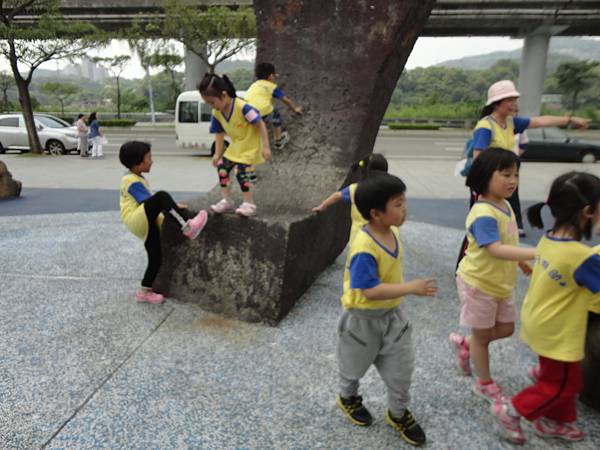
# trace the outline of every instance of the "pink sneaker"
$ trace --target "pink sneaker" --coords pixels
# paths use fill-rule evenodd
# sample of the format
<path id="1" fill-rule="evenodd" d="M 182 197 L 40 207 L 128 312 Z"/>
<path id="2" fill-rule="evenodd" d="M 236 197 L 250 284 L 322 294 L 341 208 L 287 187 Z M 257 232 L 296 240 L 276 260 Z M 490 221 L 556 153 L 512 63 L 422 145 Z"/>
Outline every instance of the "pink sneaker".
<path id="1" fill-rule="evenodd" d="M 162 304 L 165 300 L 164 296 L 161 294 L 146 290 L 136 291 L 135 297 L 137 302 L 143 302 L 155 304 Z"/>
<path id="2" fill-rule="evenodd" d="M 508 405 L 503 402 L 496 402 L 491 405 L 491 412 L 496 419 L 500 427 L 502 432 L 510 442 L 520 445 L 525 443 L 525 438 L 522 431 L 519 417 L 513 417 L 508 414 Z"/>
<path id="3" fill-rule="evenodd" d="M 533 426 L 536 434 L 542 437 L 557 438 L 563 439 L 569 441 L 580 441 L 584 439 L 585 435 L 583 431 L 573 423 L 560 423 L 545 417 L 541 417 L 533 421 Z"/>
<path id="4" fill-rule="evenodd" d="M 256 205 L 251 203 L 245 202 L 244 202 L 235 210 L 236 214 L 248 217 L 252 216 L 256 214 Z"/>
<path id="5" fill-rule="evenodd" d="M 449 341 L 451 349 L 455 352 L 455 359 L 458 367 L 461 372 L 464 376 L 472 376 L 472 371 L 470 365 L 470 353 L 467 341 L 465 337 L 460 335 L 456 333 L 451 333 L 449 336 Z"/>
<path id="6" fill-rule="evenodd" d="M 482 384 L 478 378 L 472 388 L 474 393 L 492 403 L 501 402 L 505 402 L 506 400 L 502 394 L 502 390 L 500 386 L 493 382 L 489 384 Z"/>
<path id="7" fill-rule="evenodd" d="M 225 198 L 224 198 L 215 204 L 210 207 L 213 212 L 220 214 L 233 210 L 235 205 L 234 205 L 233 201 Z"/>
<path id="8" fill-rule="evenodd" d="M 206 224 L 207 222 L 208 215 L 205 210 L 201 210 L 195 217 L 187 221 L 185 226 L 182 229 L 184 235 L 190 239 L 195 239 L 200 233 Z"/>
<path id="9" fill-rule="evenodd" d="M 530 379 L 535 383 L 539 380 L 541 368 L 539 364 L 536 364 L 528 369 L 527 374 Z"/>

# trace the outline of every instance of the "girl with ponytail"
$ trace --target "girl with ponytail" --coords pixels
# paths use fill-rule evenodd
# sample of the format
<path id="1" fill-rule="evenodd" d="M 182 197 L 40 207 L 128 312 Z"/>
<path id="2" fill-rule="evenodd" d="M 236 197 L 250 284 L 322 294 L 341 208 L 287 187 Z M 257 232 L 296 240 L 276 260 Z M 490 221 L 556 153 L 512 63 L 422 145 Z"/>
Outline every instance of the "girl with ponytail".
<path id="1" fill-rule="evenodd" d="M 363 217 L 355 205 L 354 196 L 358 183 L 354 183 L 338 191 L 334 192 L 329 196 L 318 206 L 312 209 L 313 212 L 322 212 L 331 206 L 342 201 L 346 204 L 351 206 L 351 213 L 352 225 L 349 239 L 349 243 L 351 243 L 358 230 L 368 223 Z M 358 173 L 361 181 L 369 177 L 388 172 L 388 160 L 381 154 L 374 153 L 352 164 L 351 169 L 351 173 Z"/>
<path id="2" fill-rule="evenodd" d="M 531 421 L 536 433 L 543 437 L 556 437 L 571 441 L 578 441 L 584 439 L 584 433 L 576 424 L 576 399 L 582 388 L 582 374 L 581 363 L 583 359 L 588 316 L 588 312 L 600 289 L 600 256 L 593 248 L 580 242 L 583 237 L 590 239 L 592 229 L 600 232 L 600 179 L 592 174 L 577 172 L 571 172 L 558 177 L 552 184 L 547 202 L 538 203 L 528 209 L 527 215 L 531 225 L 537 228 L 543 228 L 542 209 L 547 205 L 555 220 L 551 229 L 542 237 L 535 250 L 535 262 L 529 288 L 522 307 L 521 318 L 521 337 L 539 357 L 539 364 L 529 369 L 528 374 L 534 383 L 513 397 L 496 403 L 491 410 L 512 441 L 519 443 L 525 442 L 520 425 L 521 417 Z"/>
<path id="3" fill-rule="evenodd" d="M 251 190 L 254 181 L 252 166 L 260 164 L 270 159 L 271 155 L 267 131 L 258 111 L 236 95 L 235 87 L 226 75 L 222 77 L 215 74 L 207 73 L 197 87 L 204 101 L 213 108 L 213 115 L 209 132 L 216 134 L 215 143 L 215 153 L 213 157 L 213 166 L 217 168 L 223 199 L 210 207 L 212 211 L 220 214 L 234 209 L 234 203 L 231 195 L 229 175 L 234 168 L 242 193 L 243 203 L 234 211 L 238 214 L 247 217 L 257 214 Z M 225 133 L 231 138 L 231 143 L 225 150 L 224 141 Z"/>

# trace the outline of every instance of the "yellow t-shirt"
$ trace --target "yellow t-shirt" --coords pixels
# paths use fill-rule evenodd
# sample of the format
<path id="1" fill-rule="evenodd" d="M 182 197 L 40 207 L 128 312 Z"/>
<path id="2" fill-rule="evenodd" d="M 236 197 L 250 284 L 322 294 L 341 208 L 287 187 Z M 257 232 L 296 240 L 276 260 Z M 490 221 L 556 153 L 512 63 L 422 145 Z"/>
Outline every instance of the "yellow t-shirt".
<path id="1" fill-rule="evenodd" d="M 590 305 L 590 311 L 596 313 L 596 314 L 600 314 L 600 294 L 596 294 L 592 299 Z M 600 254 L 600 244 L 593 249 L 596 254 Z"/>
<path id="2" fill-rule="evenodd" d="M 506 150 L 513 151 L 515 143 L 515 130 L 513 118 L 509 116 L 506 120 L 506 128 L 502 128 L 499 124 L 492 120 L 489 120 L 485 117 L 479 120 L 476 125 L 474 131 L 475 132 L 479 129 L 484 128 L 491 131 L 491 139 L 488 148 L 501 148 Z"/>
<path id="3" fill-rule="evenodd" d="M 543 236 L 536 248 L 535 263 L 528 291 L 523 304 L 521 316 L 521 338 L 539 355 L 559 361 L 572 362 L 583 360 L 584 348 L 590 302 L 594 295 L 587 285 L 591 285 L 593 290 L 600 289 L 600 270 L 597 266 L 591 270 L 581 270 L 594 265 L 591 257 L 595 255 L 593 249 L 578 241 L 559 239 Z"/>
<path id="4" fill-rule="evenodd" d="M 514 213 L 509 203 L 505 200 L 505 208 L 501 209 L 493 204 L 483 201 L 478 201 L 473 206 L 466 219 L 466 225 L 468 244 L 464 258 L 460 262 L 457 273 L 467 284 L 476 288 L 487 294 L 500 299 L 511 298 L 516 281 L 517 273 L 517 262 L 504 260 L 495 257 L 487 250 L 486 246 L 496 241 L 506 245 L 518 246 L 519 242 L 518 229 Z"/>
<path id="5" fill-rule="evenodd" d="M 402 303 L 402 297 L 384 300 L 368 299 L 363 295 L 363 289 L 368 289 L 376 286 L 381 283 L 403 283 L 403 248 L 397 231 L 392 229 L 396 242 L 396 249 L 386 249 L 371 236 L 365 226 L 357 232 L 349 248 L 344 273 L 343 294 L 341 298 L 341 303 L 345 309 L 391 309 Z"/>
<path id="6" fill-rule="evenodd" d="M 213 116 L 220 126 L 223 131 L 230 137 L 231 141 L 229 147 L 225 150 L 224 156 L 232 162 L 248 165 L 257 165 L 265 162 L 261 150 L 261 140 L 258 122 L 261 120 L 258 112 L 242 99 L 237 97 L 232 99 L 233 105 L 230 117 L 227 118 L 223 113 L 217 110 L 213 110 Z"/>
<path id="7" fill-rule="evenodd" d="M 266 80 L 256 80 L 249 88 L 245 96 L 245 100 L 259 111 L 261 116 L 265 116 L 271 113 L 274 108 L 272 99 L 273 97 L 273 93 L 277 87 L 276 83 Z"/>
<path id="8" fill-rule="evenodd" d="M 137 175 L 129 171 L 121 180 L 120 193 L 120 217 L 123 224 L 136 236 L 145 241 L 148 233 L 148 223 L 143 204 L 141 202 L 152 195 L 148 182 L 143 176 Z M 164 217 L 161 212 L 157 219 L 157 225 L 161 227 Z"/>

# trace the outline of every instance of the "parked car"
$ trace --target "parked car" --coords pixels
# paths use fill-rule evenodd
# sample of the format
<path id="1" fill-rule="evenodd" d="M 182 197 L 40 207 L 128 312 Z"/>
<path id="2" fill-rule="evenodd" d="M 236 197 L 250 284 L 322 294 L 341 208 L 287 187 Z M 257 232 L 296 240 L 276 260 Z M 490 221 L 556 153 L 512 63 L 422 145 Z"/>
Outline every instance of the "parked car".
<path id="1" fill-rule="evenodd" d="M 73 151 L 77 151 L 78 137 L 76 128 L 68 123 L 54 116 L 42 114 L 34 114 L 34 119 L 42 147 L 47 151 L 53 154 L 66 154 Z M 4 153 L 8 150 L 16 150 L 22 152 L 30 151 L 27 131 L 24 119 L 21 114 L 4 114 L 0 116 L 0 153 Z"/>
<path id="2" fill-rule="evenodd" d="M 527 134 L 529 141 L 523 154 L 521 159 L 528 160 L 566 162 L 580 162 L 593 163 L 600 160 L 600 146 L 568 137 L 561 129 L 552 127 L 546 128 L 527 129 Z"/>

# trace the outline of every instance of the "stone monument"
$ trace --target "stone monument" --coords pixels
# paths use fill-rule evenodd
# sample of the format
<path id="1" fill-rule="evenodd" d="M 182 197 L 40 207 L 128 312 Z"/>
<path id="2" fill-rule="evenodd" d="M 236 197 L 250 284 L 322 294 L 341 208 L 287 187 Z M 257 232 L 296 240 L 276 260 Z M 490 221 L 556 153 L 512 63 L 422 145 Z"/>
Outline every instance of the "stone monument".
<path id="1" fill-rule="evenodd" d="M 207 309 L 248 321 L 260 321 L 275 324 L 283 318 L 322 270 L 332 263 L 346 245 L 350 222 L 347 208 L 339 205 L 320 215 L 311 214 L 311 209 L 330 193 L 339 189 L 353 177 L 349 172 L 350 163 L 371 154 L 380 124 L 399 76 L 432 8 L 433 0 L 405 0 L 305 2 L 294 0 L 254 0 L 257 23 L 257 62 L 270 62 L 275 65 L 283 91 L 306 110 L 302 116 L 292 116 L 282 111 L 292 141 L 281 151 L 273 150 L 272 161 L 259 167 L 255 198 L 258 214 L 250 220 L 232 215 L 211 215 L 207 227 L 193 243 L 182 238 L 173 221 L 167 219 L 164 229 L 162 269 L 153 288 L 182 300 L 196 303 Z M 206 208 L 220 198 L 218 187 L 205 196 L 189 204 L 192 209 Z M 240 192 L 234 180 L 233 191 Z M 337 297 L 325 300 L 337 302 Z"/>

